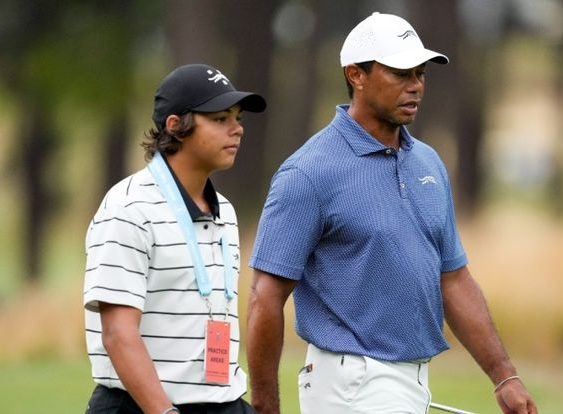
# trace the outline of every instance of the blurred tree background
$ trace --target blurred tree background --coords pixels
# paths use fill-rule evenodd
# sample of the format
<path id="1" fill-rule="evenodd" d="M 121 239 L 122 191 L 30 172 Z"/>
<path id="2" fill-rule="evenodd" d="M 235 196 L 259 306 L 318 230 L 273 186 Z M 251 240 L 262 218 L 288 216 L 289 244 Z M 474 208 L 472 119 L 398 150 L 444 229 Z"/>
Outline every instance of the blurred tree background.
<path id="1" fill-rule="evenodd" d="M 434 146 L 444 159 L 451 174 L 462 233 L 474 272 L 481 282 L 509 348 L 525 361 L 545 361 L 549 367 L 563 367 L 563 162 L 563 4 L 558 0 L 288 0 L 160 0 L 51 0 L 33 1 L 1 0 L 0 9 L 0 182 L 4 194 L 0 198 L 0 361 L 45 356 L 84 358 L 81 301 L 85 230 L 105 190 L 145 164 L 139 144 L 151 123 L 153 94 L 161 79 L 175 66 L 203 61 L 221 69 L 239 89 L 257 91 L 268 98 L 268 110 L 264 115 L 246 115 L 244 144 L 233 169 L 215 176 L 217 188 L 237 206 L 243 243 L 243 264 L 247 261 L 255 227 L 271 176 L 282 161 L 334 116 L 334 105 L 348 101 L 338 55 L 344 37 L 354 25 L 374 11 L 400 14 L 412 23 L 427 46 L 450 56 L 450 66 L 428 66 L 427 93 L 417 121 L 410 127 L 411 133 Z M 245 285 L 241 289 L 241 299 L 246 298 Z"/>

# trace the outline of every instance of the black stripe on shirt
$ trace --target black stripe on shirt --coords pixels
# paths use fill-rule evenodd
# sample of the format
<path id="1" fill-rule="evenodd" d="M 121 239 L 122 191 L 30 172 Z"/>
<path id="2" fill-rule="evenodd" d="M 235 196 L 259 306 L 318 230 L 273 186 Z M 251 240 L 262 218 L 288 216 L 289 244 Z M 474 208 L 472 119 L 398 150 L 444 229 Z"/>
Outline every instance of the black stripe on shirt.
<path id="1" fill-rule="evenodd" d="M 200 316 L 204 316 L 209 315 L 209 312 L 177 312 L 155 311 L 144 311 L 142 315 L 159 315 L 182 316 L 193 316 L 195 317 Z M 215 317 L 220 317 L 225 318 L 225 312 L 214 312 L 211 314 Z M 238 316 L 229 313 L 228 316 L 235 319 L 238 319 Z"/>
<path id="2" fill-rule="evenodd" d="M 123 206 L 126 208 L 136 204 L 142 204 L 157 205 L 166 204 L 166 201 L 152 201 L 136 200 L 138 201 L 133 201 Z"/>
<path id="3" fill-rule="evenodd" d="M 103 286 L 102 286 L 97 285 L 92 287 L 85 292 L 84 293 L 85 295 L 91 291 L 97 289 L 107 290 L 109 291 L 125 293 L 145 299 L 145 296 L 132 292 L 128 290 L 120 289 L 110 288 Z"/>
<path id="4" fill-rule="evenodd" d="M 126 189 L 126 195 L 129 195 L 130 188 L 132 184 L 133 178 L 133 176 L 131 176 L 128 182 Z"/>
<path id="5" fill-rule="evenodd" d="M 147 232 L 147 230 L 143 227 L 133 222 L 117 217 L 113 217 L 99 221 L 95 221 L 95 219 L 92 221 L 94 225 L 98 225 L 111 221 L 115 220 L 123 222 L 134 226 L 142 230 L 143 231 Z"/>
<path id="6" fill-rule="evenodd" d="M 151 293 L 152 294 L 157 293 L 178 292 L 198 292 L 200 291 L 196 288 L 181 289 L 175 288 L 167 288 L 165 289 L 147 290 L 147 293 Z M 223 292 L 225 288 L 212 288 L 212 291 L 219 292 Z M 238 296 L 238 291 L 234 291 L 233 293 Z"/>
<path id="7" fill-rule="evenodd" d="M 122 247 L 123 247 L 134 250 L 138 252 L 148 256 L 148 252 L 147 252 L 136 247 L 124 244 L 119 242 L 115 240 L 108 240 L 102 243 L 99 243 L 88 246 L 87 249 L 95 248 L 97 247 L 101 247 L 107 244 L 116 244 Z"/>
<path id="8" fill-rule="evenodd" d="M 155 243 L 151 246 L 154 247 L 166 247 L 183 246 L 187 245 L 187 243 L 185 242 L 175 242 L 177 243 L 161 244 L 157 244 Z"/>
<path id="9" fill-rule="evenodd" d="M 96 270 L 101 267 L 108 267 L 119 268 L 126 271 L 126 272 L 140 275 L 146 277 L 145 273 L 130 269 L 128 269 L 122 266 L 118 265 L 103 263 L 98 264 L 100 265 L 90 268 L 86 269 L 86 273 L 92 271 Z"/>
<path id="10" fill-rule="evenodd" d="M 155 271 L 168 271 L 173 270 L 188 269 L 192 269 L 195 267 L 192 265 L 186 265 L 188 266 L 184 266 L 166 267 L 159 267 L 149 266 L 149 269 Z"/>
<path id="11" fill-rule="evenodd" d="M 229 387 L 232 385 L 225 384 L 203 383 L 194 382 L 176 381 L 168 380 L 164 379 L 160 379 L 161 382 L 164 382 L 172 384 L 181 385 L 207 386 L 212 387 L 219 387 L 226 388 L 224 387 Z M 119 381 L 121 380 L 117 377 L 105 377 L 93 376 L 93 379 L 102 381 L 103 380 L 115 381 Z"/>
<path id="12" fill-rule="evenodd" d="M 179 381 L 175 381 L 163 379 L 159 381 L 171 384 L 182 385 L 206 386 L 215 387 L 220 387 L 224 388 L 227 387 L 231 387 L 231 385 L 227 384 L 204 383 L 190 382 Z"/>
<path id="13" fill-rule="evenodd" d="M 149 224 L 154 225 L 171 224 L 175 224 L 179 223 L 175 220 L 165 221 L 154 221 L 148 220 L 142 223 L 145 225 Z"/>

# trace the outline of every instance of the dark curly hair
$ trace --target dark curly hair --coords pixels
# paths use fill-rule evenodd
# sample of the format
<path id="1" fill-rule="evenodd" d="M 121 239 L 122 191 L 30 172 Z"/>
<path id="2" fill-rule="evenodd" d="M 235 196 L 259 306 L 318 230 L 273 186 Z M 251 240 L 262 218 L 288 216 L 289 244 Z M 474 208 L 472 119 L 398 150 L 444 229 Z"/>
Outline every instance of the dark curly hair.
<path id="1" fill-rule="evenodd" d="M 174 129 L 168 129 L 165 125 L 162 129 L 152 128 L 144 134 L 145 136 L 143 141 L 141 144 L 145 151 L 145 160 L 149 162 L 157 151 L 170 155 L 176 153 L 181 147 L 184 139 L 192 134 L 195 127 L 194 114 L 193 112 L 189 112 L 180 116 L 180 121 Z"/>

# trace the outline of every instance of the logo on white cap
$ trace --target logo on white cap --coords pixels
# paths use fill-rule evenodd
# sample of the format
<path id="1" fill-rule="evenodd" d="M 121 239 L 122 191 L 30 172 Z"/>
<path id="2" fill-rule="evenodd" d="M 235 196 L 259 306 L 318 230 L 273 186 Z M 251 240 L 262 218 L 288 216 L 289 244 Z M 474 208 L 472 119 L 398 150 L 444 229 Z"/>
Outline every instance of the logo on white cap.
<path id="1" fill-rule="evenodd" d="M 448 63 L 448 59 L 445 55 L 426 49 L 412 26 L 405 20 L 398 16 L 376 12 L 362 21 L 350 31 L 343 44 L 340 54 L 340 61 L 342 67 L 352 64 L 371 61 L 375 61 L 387 66 L 399 69 L 410 69 L 430 60 L 442 64 Z"/>
<path id="2" fill-rule="evenodd" d="M 404 40 L 408 38 L 409 36 L 413 36 L 417 37 L 416 33 L 412 30 L 408 30 L 401 34 L 397 36 L 401 38 Z"/>

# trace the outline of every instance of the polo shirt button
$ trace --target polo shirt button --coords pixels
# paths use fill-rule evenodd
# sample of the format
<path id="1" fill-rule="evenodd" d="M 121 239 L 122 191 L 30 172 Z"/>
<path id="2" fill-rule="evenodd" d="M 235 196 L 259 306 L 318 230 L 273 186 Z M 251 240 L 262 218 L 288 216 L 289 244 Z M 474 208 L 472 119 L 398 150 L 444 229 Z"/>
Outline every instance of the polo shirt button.
<path id="1" fill-rule="evenodd" d="M 392 149 L 389 148 L 385 150 L 385 152 L 388 156 L 389 155 L 392 153 Z"/>
<path id="2" fill-rule="evenodd" d="M 406 186 L 405 183 L 401 183 L 400 186 L 403 190 Z"/>
<path id="3" fill-rule="evenodd" d="M 206 230 L 209 228 L 208 224 L 204 224 L 203 228 Z"/>

